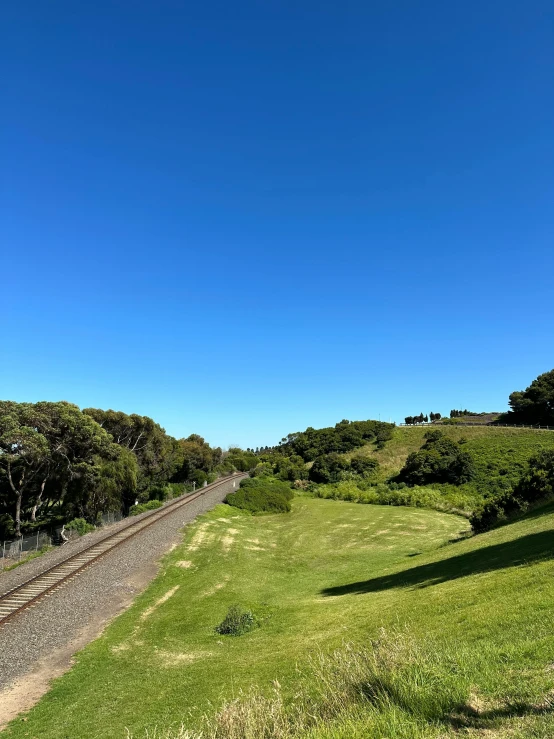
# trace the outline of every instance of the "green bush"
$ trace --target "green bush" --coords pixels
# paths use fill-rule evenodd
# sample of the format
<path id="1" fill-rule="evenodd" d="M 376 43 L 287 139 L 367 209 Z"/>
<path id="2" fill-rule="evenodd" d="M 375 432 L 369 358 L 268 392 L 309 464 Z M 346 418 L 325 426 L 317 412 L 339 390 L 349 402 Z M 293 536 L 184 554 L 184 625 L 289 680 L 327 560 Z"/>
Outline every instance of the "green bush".
<path id="1" fill-rule="evenodd" d="M 148 498 L 144 502 L 153 501 L 151 500 L 165 501 L 173 497 L 173 490 L 171 485 L 167 484 L 154 484 L 148 488 L 147 493 Z"/>
<path id="2" fill-rule="evenodd" d="M 94 530 L 95 530 L 95 526 L 89 523 L 83 518 L 75 518 L 65 525 L 65 530 L 72 530 L 77 532 L 81 536 Z"/>
<path id="3" fill-rule="evenodd" d="M 163 502 L 159 500 L 151 500 L 146 503 L 142 503 L 134 505 L 130 508 L 129 513 L 130 516 L 133 516 L 141 514 L 147 511 L 154 510 L 163 506 Z"/>
<path id="4" fill-rule="evenodd" d="M 309 471 L 309 479 L 314 482 L 319 483 L 328 483 L 337 482 L 343 478 L 345 472 L 350 469 L 350 462 L 338 453 L 331 453 L 319 456 L 315 459 L 312 466 Z"/>
<path id="5" fill-rule="evenodd" d="M 443 491 L 438 489 L 418 486 L 409 487 L 401 483 L 380 483 L 376 485 L 370 485 L 353 481 L 343 481 L 336 484 L 322 485 L 318 486 L 315 491 L 316 497 L 348 501 L 365 504 L 419 507 L 468 515 L 474 509 L 476 502 L 475 496 L 453 488 Z"/>
<path id="6" fill-rule="evenodd" d="M 229 609 L 227 614 L 223 620 L 215 629 L 218 634 L 225 635 L 239 636 L 248 632 L 256 627 L 258 623 L 253 613 L 249 610 L 243 610 L 239 605 L 232 605 Z"/>
<path id="7" fill-rule="evenodd" d="M 246 510 L 253 514 L 289 512 L 291 508 L 290 501 L 295 497 L 290 485 L 274 477 L 262 476 L 263 477 L 248 478 L 242 481 L 237 492 L 227 495 L 225 502 L 237 508 Z"/>
<path id="8" fill-rule="evenodd" d="M 458 444 L 438 430 L 433 430 L 425 434 L 426 442 L 420 450 L 409 455 L 399 475 L 399 479 L 411 485 L 423 485 L 431 483 L 449 483 L 458 485 L 470 481 L 475 474 L 472 456 L 467 452 L 462 450 Z"/>
<path id="9" fill-rule="evenodd" d="M 526 512 L 527 510 L 554 499 L 554 450 L 544 450 L 529 460 L 527 469 L 522 475 L 514 489 L 501 492 L 490 500 L 486 501 L 482 507 L 475 511 L 470 520 L 473 530 L 477 533 L 483 532 Z"/>
<path id="10" fill-rule="evenodd" d="M 351 470 L 354 474 L 365 478 L 369 478 L 373 477 L 379 468 L 379 464 L 377 460 L 373 458 L 361 455 L 356 455 L 351 458 L 350 465 Z"/>

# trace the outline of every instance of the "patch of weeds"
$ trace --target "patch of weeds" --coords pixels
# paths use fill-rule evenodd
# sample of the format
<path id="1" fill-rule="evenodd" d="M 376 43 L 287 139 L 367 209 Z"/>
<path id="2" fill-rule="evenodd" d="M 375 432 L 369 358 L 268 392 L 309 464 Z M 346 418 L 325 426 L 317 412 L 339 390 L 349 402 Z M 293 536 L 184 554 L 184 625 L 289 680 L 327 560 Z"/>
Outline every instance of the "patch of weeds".
<path id="1" fill-rule="evenodd" d="M 251 631 L 259 625 L 258 621 L 252 611 L 243 609 L 237 605 L 232 605 L 229 609 L 226 616 L 220 624 L 214 628 L 218 634 L 224 635 L 239 636 Z"/>

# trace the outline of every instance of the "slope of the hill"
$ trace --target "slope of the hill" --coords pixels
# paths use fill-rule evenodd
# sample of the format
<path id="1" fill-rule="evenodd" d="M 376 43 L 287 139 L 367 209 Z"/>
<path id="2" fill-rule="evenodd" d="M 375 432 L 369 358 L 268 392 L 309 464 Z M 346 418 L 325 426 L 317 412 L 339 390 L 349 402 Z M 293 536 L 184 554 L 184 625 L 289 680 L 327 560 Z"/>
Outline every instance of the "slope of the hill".
<path id="1" fill-rule="evenodd" d="M 477 426 L 473 427 L 449 425 L 440 425 L 440 431 L 455 441 L 465 440 L 464 449 L 472 454 L 475 461 L 477 474 L 475 485 L 480 487 L 496 474 L 515 480 L 529 458 L 541 450 L 554 448 L 554 432 L 519 428 Z M 383 477 L 389 477 L 399 472 L 409 454 L 420 449 L 424 442 L 425 434 L 433 427 L 418 426 L 414 427 L 396 427 L 392 438 L 383 449 L 376 449 L 374 444 L 369 444 L 355 453 L 373 456 L 380 462 Z"/>
<path id="2" fill-rule="evenodd" d="M 298 702 L 308 687 L 300 674 L 310 675 L 309 658 L 351 642 L 377 654 L 370 677 L 337 707 L 323 711 L 325 727 L 297 717 L 284 733 L 261 733 L 261 727 L 247 736 L 311 737 L 321 739 L 446 737 L 463 735 L 485 737 L 554 737 L 554 717 L 550 711 L 554 682 L 551 616 L 554 606 L 553 568 L 554 514 L 551 508 L 486 534 L 448 544 L 468 527 L 463 518 L 417 509 L 367 506 L 301 497 L 294 501 L 292 514 L 249 518 L 221 506 L 189 529 L 184 544 L 167 557 L 160 576 L 130 610 L 80 655 L 74 669 L 60 680 L 23 722 L 16 722 L 5 732 L 7 737 L 123 737 L 127 726 L 136 738 L 157 726 L 160 738 L 182 722 L 193 731 L 201 727 L 201 713 L 213 717 L 220 704 L 235 698 L 242 704 L 241 691 L 251 685 L 271 698 L 256 719 L 263 722 L 275 715 L 273 680 L 278 680 L 286 701 Z M 219 637 L 213 629 L 235 602 L 254 611 L 262 623 L 259 628 L 240 637 Z M 214 735 L 204 723 L 204 737 L 239 737 L 253 705 L 247 702 L 243 710 L 226 709 Z M 347 678 L 334 667 L 328 674 L 327 700 Z M 348 660 L 341 659 L 342 671 L 350 669 Z"/>
<path id="3" fill-rule="evenodd" d="M 441 510 L 460 510 L 470 514 L 486 500 L 514 487 L 525 469 L 529 459 L 544 449 L 554 449 L 554 431 L 478 426 L 473 427 L 442 425 L 439 431 L 454 441 L 462 443 L 464 452 L 469 452 L 473 461 L 474 475 L 471 481 L 462 485 L 432 483 L 421 487 L 412 496 L 416 502 L 404 502 L 427 507 L 435 507 Z M 373 444 L 368 444 L 355 453 L 376 459 L 380 464 L 378 479 L 359 485 L 363 489 L 367 489 L 368 485 L 390 482 L 401 470 L 409 454 L 420 449 L 424 443 L 429 427 L 397 427 L 390 441 L 380 450 Z M 375 502 L 354 494 L 358 486 L 355 481 L 318 489 L 321 497 L 334 497 L 362 502 Z M 379 491 L 377 502 L 395 503 L 387 500 L 386 488 Z M 426 489 L 429 493 L 426 501 Z"/>

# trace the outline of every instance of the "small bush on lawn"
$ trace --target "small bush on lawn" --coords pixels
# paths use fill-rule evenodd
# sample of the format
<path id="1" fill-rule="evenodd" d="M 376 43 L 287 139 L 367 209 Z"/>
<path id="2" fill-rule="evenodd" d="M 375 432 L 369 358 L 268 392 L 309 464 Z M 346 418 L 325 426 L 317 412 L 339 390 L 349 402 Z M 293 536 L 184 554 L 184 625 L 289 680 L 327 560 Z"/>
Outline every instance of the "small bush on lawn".
<path id="1" fill-rule="evenodd" d="M 162 501 L 158 500 L 151 500 L 145 503 L 134 505 L 130 508 L 129 515 L 132 516 L 138 515 L 150 510 L 153 510 L 159 508 L 163 505 Z"/>
<path id="2" fill-rule="evenodd" d="M 89 523 L 83 518 L 75 518 L 65 525 L 64 529 L 77 532 L 81 536 L 94 530 L 95 530 L 95 526 Z"/>
<path id="3" fill-rule="evenodd" d="M 226 635 L 239 636 L 252 630 L 258 625 L 254 614 L 249 610 L 243 610 L 239 605 L 232 605 L 229 609 L 227 614 L 221 623 L 215 628 L 216 632 L 222 635 Z"/>
<path id="4" fill-rule="evenodd" d="M 291 508 L 290 501 L 295 497 L 290 485 L 273 477 L 266 476 L 262 477 L 248 478 L 241 482 L 239 490 L 235 493 L 227 495 L 225 502 L 237 508 L 246 510 L 253 514 L 289 512 Z"/>

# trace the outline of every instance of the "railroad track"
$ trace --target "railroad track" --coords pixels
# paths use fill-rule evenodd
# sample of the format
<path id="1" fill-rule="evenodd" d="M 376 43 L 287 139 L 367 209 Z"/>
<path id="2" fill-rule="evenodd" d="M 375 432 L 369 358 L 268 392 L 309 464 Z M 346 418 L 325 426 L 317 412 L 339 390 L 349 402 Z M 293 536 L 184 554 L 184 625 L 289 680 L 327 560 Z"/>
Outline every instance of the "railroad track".
<path id="1" fill-rule="evenodd" d="M 242 479 L 246 474 L 237 474 L 232 478 L 228 477 L 213 483 L 191 494 L 182 497 L 156 510 L 112 534 L 107 536 L 81 551 L 60 562 L 0 596 L 0 626 L 6 623 L 23 610 L 32 606 L 77 575 L 110 551 L 138 534 L 158 521 L 202 496 L 233 479 Z"/>

